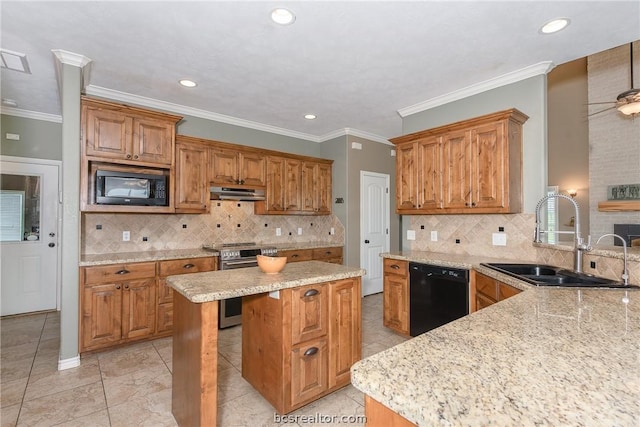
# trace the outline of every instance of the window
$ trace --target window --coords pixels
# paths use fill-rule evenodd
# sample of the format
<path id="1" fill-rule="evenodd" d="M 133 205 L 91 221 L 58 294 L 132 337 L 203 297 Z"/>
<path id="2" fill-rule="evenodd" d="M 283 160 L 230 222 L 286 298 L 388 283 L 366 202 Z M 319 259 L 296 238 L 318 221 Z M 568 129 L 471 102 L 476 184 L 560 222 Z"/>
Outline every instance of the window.
<path id="1" fill-rule="evenodd" d="M 23 213 L 24 209 L 25 191 L 4 190 L 0 190 L 0 241 L 6 242 L 13 241 L 22 241 L 24 237 L 24 217 Z"/>

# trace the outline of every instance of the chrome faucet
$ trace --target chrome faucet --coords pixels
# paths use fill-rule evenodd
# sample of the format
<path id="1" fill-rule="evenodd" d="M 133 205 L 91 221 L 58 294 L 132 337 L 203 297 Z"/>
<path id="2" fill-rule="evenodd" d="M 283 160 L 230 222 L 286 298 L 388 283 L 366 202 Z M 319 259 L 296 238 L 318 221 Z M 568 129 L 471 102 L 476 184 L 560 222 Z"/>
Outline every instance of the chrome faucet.
<path id="1" fill-rule="evenodd" d="M 623 246 L 624 262 L 623 273 L 621 277 L 625 286 L 627 286 L 629 277 L 627 266 L 627 247 L 626 240 L 618 234 L 612 233 L 608 233 L 599 237 L 595 244 L 597 245 L 603 237 L 611 236 L 616 237 L 622 241 Z"/>
<path id="2" fill-rule="evenodd" d="M 554 193 L 543 197 L 537 204 L 535 217 L 536 221 L 534 235 L 534 242 L 541 243 L 540 237 L 542 233 L 553 233 L 557 234 L 566 232 L 543 230 L 541 230 L 541 223 L 540 214 L 542 205 L 550 198 L 566 199 L 573 204 L 575 213 L 575 222 L 574 255 L 574 270 L 579 273 L 583 272 L 582 267 L 583 251 L 587 251 L 591 250 L 591 236 L 589 235 L 586 244 L 580 233 L 580 220 L 579 207 L 576 201 L 572 198 L 566 195 Z"/>

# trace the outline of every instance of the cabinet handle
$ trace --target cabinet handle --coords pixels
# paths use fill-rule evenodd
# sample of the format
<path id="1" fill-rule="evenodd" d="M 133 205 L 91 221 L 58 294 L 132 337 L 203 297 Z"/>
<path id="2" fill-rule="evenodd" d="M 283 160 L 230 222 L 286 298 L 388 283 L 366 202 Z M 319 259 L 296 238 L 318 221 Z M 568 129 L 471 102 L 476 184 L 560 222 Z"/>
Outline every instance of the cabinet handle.
<path id="1" fill-rule="evenodd" d="M 134 155 L 134 159 L 138 159 L 140 157 L 138 155 Z"/>
<path id="2" fill-rule="evenodd" d="M 129 288 L 129 284 L 125 284 L 124 286 L 125 287 L 123 288 L 128 290 Z"/>
<path id="3" fill-rule="evenodd" d="M 304 356 L 310 356 L 314 355 L 318 352 L 318 348 L 316 347 L 311 347 L 304 352 Z"/>
<path id="4" fill-rule="evenodd" d="M 303 297 L 309 297 L 314 296 L 320 293 L 319 292 L 317 289 L 311 289 L 307 291 L 303 294 Z"/>
<path id="5" fill-rule="evenodd" d="M 474 207 L 476 206 L 476 203 L 474 202 L 472 202 L 471 206 Z"/>
<path id="6" fill-rule="evenodd" d="M 400 269 L 400 266 L 395 264 L 394 264 L 389 267 L 396 270 L 398 270 Z"/>
<path id="7" fill-rule="evenodd" d="M 130 273 L 130 271 L 125 269 L 123 269 L 118 271 L 114 274 L 122 275 Z"/>
<path id="8" fill-rule="evenodd" d="M 294 254 L 290 256 L 293 258 L 297 258 L 300 256 L 298 254 Z"/>
<path id="9" fill-rule="evenodd" d="M 126 157 L 127 159 L 131 159 L 132 155 L 131 157 L 131 154 L 127 154 Z"/>
<path id="10" fill-rule="evenodd" d="M 182 267 L 185 269 L 190 269 L 194 267 L 195 267 L 195 265 L 191 263 L 187 263 L 189 264 L 186 264 Z"/>
<path id="11" fill-rule="evenodd" d="M 115 289 L 120 290 L 121 288 L 121 286 L 120 285 L 116 285 L 115 288 Z"/>

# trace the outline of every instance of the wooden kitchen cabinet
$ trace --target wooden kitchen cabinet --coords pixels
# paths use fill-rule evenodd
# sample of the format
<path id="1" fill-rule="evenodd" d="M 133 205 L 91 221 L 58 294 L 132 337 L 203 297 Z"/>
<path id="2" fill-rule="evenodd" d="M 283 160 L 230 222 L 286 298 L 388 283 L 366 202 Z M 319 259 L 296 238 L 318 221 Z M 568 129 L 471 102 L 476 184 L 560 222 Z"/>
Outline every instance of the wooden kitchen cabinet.
<path id="1" fill-rule="evenodd" d="M 301 187 L 302 211 L 315 214 L 327 214 L 331 212 L 332 191 L 331 182 L 331 164 L 305 161 L 302 165 L 302 183 Z"/>
<path id="2" fill-rule="evenodd" d="M 300 249 L 286 250 L 278 251 L 278 256 L 282 256 L 287 257 L 287 263 L 313 260 L 317 260 L 339 264 L 343 263 L 343 247 L 319 247 L 321 248 Z"/>
<path id="3" fill-rule="evenodd" d="M 397 147 L 396 173 L 397 189 L 397 212 L 401 214 L 513 213 L 522 211 L 522 174 L 521 170 L 522 156 L 522 126 L 528 117 L 515 109 L 511 109 L 391 139 Z"/>
<path id="4" fill-rule="evenodd" d="M 173 324 L 173 291 L 170 287 L 166 285 L 166 277 L 174 275 L 213 271 L 217 269 L 217 257 L 205 257 L 201 258 L 183 259 L 158 261 L 157 315 L 156 332 L 158 336 L 171 333 Z"/>
<path id="5" fill-rule="evenodd" d="M 403 335 L 409 335 L 409 275 L 408 262 L 406 261 L 385 258 L 383 262 L 383 325 Z"/>
<path id="6" fill-rule="evenodd" d="M 123 105 L 101 100 L 82 97 L 81 100 L 83 145 L 85 149 L 83 154 L 88 158 L 96 158 L 102 160 L 147 167 L 170 168 L 173 163 L 175 125 L 183 117 Z"/>
<path id="7" fill-rule="evenodd" d="M 180 137 L 176 143 L 176 171 L 175 202 L 174 206 L 177 213 L 206 213 L 209 209 L 210 203 L 208 179 L 209 151 L 208 147 L 199 143 L 189 142 L 188 139 Z"/>
<path id="8" fill-rule="evenodd" d="M 475 278 L 472 282 L 471 290 L 472 292 L 472 304 L 471 311 L 477 311 L 484 308 L 515 295 L 521 292 L 521 290 L 502 282 L 480 273 L 474 271 Z"/>
<path id="9" fill-rule="evenodd" d="M 210 155 L 210 163 L 211 167 L 210 182 L 222 186 L 233 186 L 264 187 L 266 183 L 265 174 L 266 176 L 265 156 L 258 152 L 233 148 L 219 147 L 211 148 Z"/>
<path id="10" fill-rule="evenodd" d="M 361 358 L 361 278 L 353 278 L 304 286 L 299 288 L 280 290 L 277 295 L 261 294 L 243 297 L 242 375 L 250 383 L 283 415 L 350 383 L 350 366 Z"/>
<path id="11" fill-rule="evenodd" d="M 155 309 L 156 303 L 155 262 L 138 263 L 82 268 L 81 311 L 81 352 L 106 347 L 123 342 L 142 338 L 153 335 L 155 331 Z"/>

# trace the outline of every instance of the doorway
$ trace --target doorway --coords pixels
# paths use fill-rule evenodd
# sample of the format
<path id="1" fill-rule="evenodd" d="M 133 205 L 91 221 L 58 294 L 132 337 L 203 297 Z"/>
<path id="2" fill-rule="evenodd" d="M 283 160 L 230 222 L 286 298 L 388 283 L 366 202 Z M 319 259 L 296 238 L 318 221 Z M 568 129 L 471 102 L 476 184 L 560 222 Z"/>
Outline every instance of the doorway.
<path id="1" fill-rule="evenodd" d="M 390 246 L 389 229 L 390 216 L 389 209 L 390 203 L 389 186 L 390 178 L 388 174 L 384 174 L 365 171 L 360 171 L 360 231 L 361 236 L 360 247 L 360 266 L 368 272 L 362 279 L 362 296 L 383 292 L 383 261 L 379 254 L 389 251 Z"/>
<path id="2" fill-rule="evenodd" d="M 5 316 L 47 310 L 59 309 L 60 261 L 59 234 L 60 230 L 59 213 L 59 187 L 61 163 L 56 161 L 0 156 L 1 173 L 0 178 L 0 256 L 1 260 L 0 315 Z"/>

